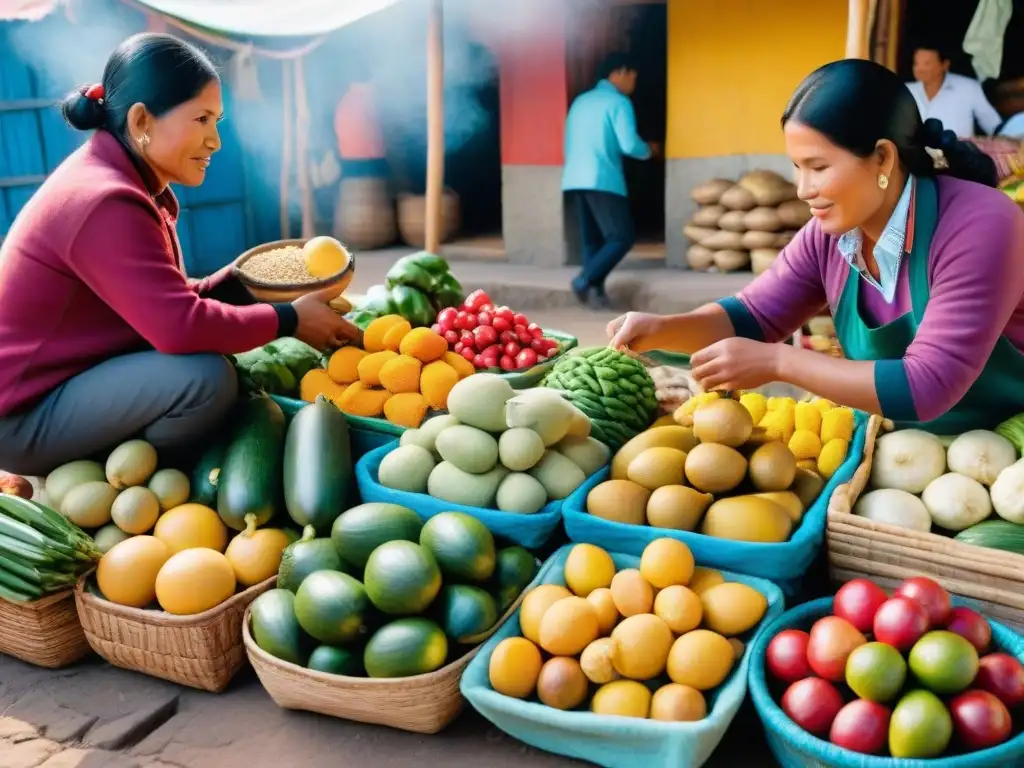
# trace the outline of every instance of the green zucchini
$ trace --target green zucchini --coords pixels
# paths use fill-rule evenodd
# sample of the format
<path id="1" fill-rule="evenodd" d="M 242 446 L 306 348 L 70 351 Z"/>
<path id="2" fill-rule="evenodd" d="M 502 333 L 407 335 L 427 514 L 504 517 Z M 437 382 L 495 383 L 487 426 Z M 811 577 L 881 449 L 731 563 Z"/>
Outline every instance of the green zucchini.
<path id="1" fill-rule="evenodd" d="M 1024 555 L 1024 525 L 1003 520 L 991 519 L 979 523 L 960 532 L 954 537 L 956 541 L 977 546 L 1001 550 Z"/>
<path id="2" fill-rule="evenodd" d="M 322 396 L 318 396 L 315 402 L 305 407 L 294 416 L 288 429 L 284 450 L 283 484 L 286 509 L 292 520 L 302 527 L 311 525 L 322 533 L 328 533 L 333 522 L 345 509 L 353 474 L 349 429 L 345 415 L 332 403 Z"/>
<path id="3" fill-rule="evenodd" d="M 264 525 L 274 514 L 280 503 L 283 448 L 285 433 L 285 419 L 280 407 L 266 395 L 259 395 L 243 404 L 237 429 L 226 451 L 217 483 L 217 512 L 228 528 L 240 531 L 247 528 L 246 516 L 254 515 L 257 525 Z"/>
<path id="4" fill-rule="evenodd" d="M 225 439 L 219 439 L 212 443 L 199 458 L 192 472 L 190 481 L 191 485 L 191 502 L 214 508 L 217 503 L 217 493 L 220 472 L 229 441 Z"/>

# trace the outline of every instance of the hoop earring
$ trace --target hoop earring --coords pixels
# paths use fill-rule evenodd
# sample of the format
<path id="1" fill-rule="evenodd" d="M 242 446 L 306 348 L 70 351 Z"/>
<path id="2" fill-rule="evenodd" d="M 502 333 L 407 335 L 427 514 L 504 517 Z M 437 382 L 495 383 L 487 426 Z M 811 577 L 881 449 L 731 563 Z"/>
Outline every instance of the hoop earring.
<path id="1" fill-rule="evenodd" d="M 887 175 L 883 174 L 879 174 L 877 183 L 879 188 L 883 190 L 886 190 L 889 184 L 889 179 Z"/>

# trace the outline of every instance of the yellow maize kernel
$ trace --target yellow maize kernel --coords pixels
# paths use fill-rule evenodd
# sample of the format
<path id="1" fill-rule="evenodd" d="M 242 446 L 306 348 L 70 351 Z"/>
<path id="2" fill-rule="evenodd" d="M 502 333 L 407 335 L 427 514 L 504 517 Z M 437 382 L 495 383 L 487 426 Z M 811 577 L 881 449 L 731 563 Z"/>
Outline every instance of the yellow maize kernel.
<path id="1" fill-rule="evenodd" d="M 835 439 L 841 439 L 847 441 L 852 439 L 854 428 L 854 413 L 850 408 L 840 407 L 828 411 L 823 415 L 820 435 L 823 445 Z"/>
<path id="2" fill-rule="evenodd" d="M 334 402 L 338 408 L 347 414 L 370 418 L 382 416 L 384 405 L 388 398 L 392 396 L 387 390 L 370 388 L 359 382 L 355 382 L 347 388 L 343 395 Z"/>
<path id="3" fill-rule="evenodd" d="M 818 409 L 822 414 L 836 407 L 834 403 L 827 399 L 817 399 L 812 402 Z"/>
<path id="4" fill-rule="evenodd" d="M 801 403 L 796 404 L 794 411 L 794 425 L 796 430 L 806 430 L 812 432 L 817 436 L 820 432 L 821 427 L 822 415 L 820 411 L 811 403 Z"/>
<path id="5" fill-rule="evenodd" d="M 821 451 L 822 445 L 819 437 L 816 432 L 805 429 L 796 429 L 788 442 L 788 446 L 790 450 L 798 460 L 807 460 L 817 458 Z"/>
<path id="6" fill-rule="evenodd" d="M 460 354 L 448 350 L 444 355 L 443 360 L 453 368 L 458 374 L 460 379 L 465 378 L 476 373 L 476 368 L 472 363 Z"/>
<path id="7" fill-rule="evenodd" d="M 407 334 L 411 332 L 412 328 L 411 324 L 406 320 L 402 319 L 401 321 L 394 324 L 384 335 L 382 342 L 384 349 L 393 351 L 397 353 L 400 347 L 401 342 Z"/>
<path id="8" fill-rule="evenodd" d="M 379 384 L 392 393 L 419 393 L 419 380 L 422 367 L 422 363 L 414 357 L 404 354 L 400 354 L 388 360 L 379 370 Z"/>
<path id="9" fill-rule="evenodd" d="M 338 384 L 330 377 L 327 370 L 318 368 L 311 370 L 304 375 L 300 383 L 300 398 L 307 402 L 313 402 L 318 395 L 322 394 L 332 401 L 344 391 L 344 386 Z"/>
<path id="10" fill-rule="evenodd" d="M 397 324 L 401 322 L 406 322 L 402 316 L 394 314 L 392 315 L 387 315 L 374 319 L 366 328 L 363 335 L 363 349 L 369 353 L 374 353 L 386 349 L 383 340 L 388 331 Z"/>
<path id="11" fill-rule="evenodd" d="M 739 401 L 743 405 L 750 414 L 755 425 L 759 423 L 763 419 L 767 412 L 767 399 L 763 394 L 752 392 L 742 394 Z"/>
<path id="12" fill-rule="evenodd" d="M 413 357 L 423 363 L 428 363 L 443 358 L 448 349 L 448 343 L 443 337 L 428 328 L 415 328 L 408 332 L 401 340 L 399 346 L 400 354 Z"/>
<path id="13" fill-rule="evenodd" d="M 367 354 L 364 350 L 351 346 L 346 346 L 339 349 L 331 355 L 327 369 L 330 378 L 337 383 L 345 385 L 350 384 L 358 380 L 358 364 Z"/>
<path id="14" fill-rule="evenodd" d="M 369 354 L 359 361 L 357 368 L 359 381 L 366 387 L 374 387 L 381 386 L 380 371 L 386 363 L 398 357 L 397 353 L 391 350 L 386 350 Z"/>
<path id="15" fill-rule="evenodd" d="M 835 438 L 825 443 L 822 448 L 818 459 L 817 466 L 819 474 L 826 479 L 831 477 L 843 463 L 846 457 L 849 445 L 849 441 L 841 438 Z"/>
<path id="16" fill-rule="evenodd" d="M 423 369 L 420 378 L 420 390 L 429 406 L 437 410 L 445 410 L 447 406 L 448 393 L 460 379 L 454 368 L 443 361 L 436 361 L 426 365 Z"/>
<path id="17" fill-rule="evenodd" d="M 383 410 L 385 418 L 391 423 L 409 428 L 417 428 L 421 425 L 428 409 L 426 399 L 418 392 L 408 392 L 393 395 L 384 403 Z"/>

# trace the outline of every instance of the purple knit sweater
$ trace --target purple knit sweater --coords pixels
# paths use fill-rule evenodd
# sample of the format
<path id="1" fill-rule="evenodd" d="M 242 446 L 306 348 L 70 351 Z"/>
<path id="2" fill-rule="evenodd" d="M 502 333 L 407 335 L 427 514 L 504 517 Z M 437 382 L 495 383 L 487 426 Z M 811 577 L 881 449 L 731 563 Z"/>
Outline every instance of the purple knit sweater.
<path id="1" fill-rule="evenodd" d="M 939 217 L 929 256 L 930 299 L 919 330 L 902 361 L 919 421 L 931 421 L 951 409 L 974 383 L 984 367 L 1000 335 L 1005 335 L 1015 347 L 1024 351 L 1024 212 L 1001 191 L 954 178 L 938 179 Z M 766 342 L 785 340 L 826 305 L 835 311 L 851 269 L 838 251 L 837 238 L 823 234 L 813 219 L 782 252 L 771 269 L 757 278 L 737 296 L 755 321 Z M 888 305 L 878 290 L 861 279 L 859 287 L 859 304 L 865 321 L 880 327 L 911 311 L 907 257 L 902 262 L 894 302 Z M 747 335 L 733 316 L 738 335 Z"/>

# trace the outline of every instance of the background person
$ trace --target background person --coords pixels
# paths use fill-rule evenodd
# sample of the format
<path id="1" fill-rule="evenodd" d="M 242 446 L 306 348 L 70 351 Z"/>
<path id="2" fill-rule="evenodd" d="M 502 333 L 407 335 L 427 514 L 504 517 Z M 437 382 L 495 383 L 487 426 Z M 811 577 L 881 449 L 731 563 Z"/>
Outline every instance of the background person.
<path id="1" fill-rule="evenodd" d="M 949 72 L 951 60 L 941 48 L 921 45 L 914 50 L 913 65 L 914 82 L 907 84 L 917 104 L 922 121 L 933 117 L 942 122 L 945 128 L 954 132 L 958 137 L 967 138 L 975 136 L 975 121 L 987 135 L 992 135 L 1002 122 L 1002 118 L 986 97 L 981 85 L 977 80 Z"/>
<path id="2" fill-rule="evenodd" d="M 582 248 L 582 271 L 572 282 L 572 291 L 585 304 L 592 296 L 597 305 L 608 306 L 604 281 L 636 242 L 623 168 L 623 156 L 645 161 L 658 151 L 658 145 L 641 140 L 637 132 L 635 113 L 629 97 L 635 90 L 638 72 L 626 54 L 617 53 L 610 56 L 601 67 L 601 79 L 593 89 L 582 94 L 574 100 L 567 117 L 565 129 L 565 160 L 562 187 L 580 232 Z"/>
<path id="3" fill-rule="evenodd" d="M 310 294 L 290 304 L 257 304 L 230 275 L 230 267 L 199 282 L 186 278 L 174 225 L 180 207 L 168 184 L 199 186 L 220 143 L 217 122 L 224 114 L 220 83 L 212 62 L 196 48 L 169 35 L 143 34 L 130 37 L 110 55 L 100 84 L 70 93 L 61 106 L 69 125 L 95 133 L 55 170 L 19 213 L 0 251 L 0 467 L 19 474 L 42 475 L 70 460 L 88 458 L 131 437 L 142 436 L 160 450 L 190 445 L 217 427 L 238 396 L 235 369 L 223 355 L 251 350 L 281 336 L 293 335 L 322 350 L 356 334 L 356 329 L 327 306 L 330 296 Z"/>
<path id="4" fill-rule="evenodd" d="M 674 317 L 629 312 L 608 325 L 612 344 L 637 350 L 664 349 L 692 353 L 693 376 L 708 390 L 752 389 L 773 381 L 785 382 L 838 403 L 946 434 L 990 427 L 1024 409 L 1024 258 L 1024 212 L 997 188 L 995 163 L 969 142 L 960 141 L 933 119 L 923 125 L 913 99 L 898 77 L 880 64 L 848 58 L 819 68 L 799 86 L 782 116 L 786 149 L 796 168 L 799 197 L 810 205 L 814 216 L 771 266 L 738 295 Z M 838 359 L 783 343 L 826 303 L 832 312 L 838 339 L 848 359 Z"/>

